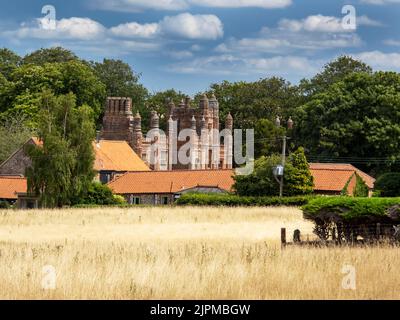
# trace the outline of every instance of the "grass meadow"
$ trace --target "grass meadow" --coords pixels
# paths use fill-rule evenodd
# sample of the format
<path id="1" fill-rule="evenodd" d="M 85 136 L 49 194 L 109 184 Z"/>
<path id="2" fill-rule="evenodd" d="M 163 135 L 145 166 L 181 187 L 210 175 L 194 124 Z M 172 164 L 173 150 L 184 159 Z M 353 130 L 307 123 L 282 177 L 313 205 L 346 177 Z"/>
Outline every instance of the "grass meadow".
<path id="1" fill-rule="evenodd" d="M 297 227 L 304 233 L 312 233 L 313 226 L 310 222 L 303 220 L 301 211 L 296 208 L 211 208 L 189 207 L 156 207 L 152 208 L 78 209 L 25 211 L 0 210 L 0 299 L 379 299 L 400 299 L 400 249 L 391 247 L 355 248 L 287 248 L 282 250 L 280 246 L 280 227 L 287 227 L 289 237 Z M 341 272 L 344 265 L 354 266 L 356 289 L 345 290 L 342 286 L 343 279 L 347 275 Z M 55 276 L 49 277 L 48 266 L 52 266 Z"/>

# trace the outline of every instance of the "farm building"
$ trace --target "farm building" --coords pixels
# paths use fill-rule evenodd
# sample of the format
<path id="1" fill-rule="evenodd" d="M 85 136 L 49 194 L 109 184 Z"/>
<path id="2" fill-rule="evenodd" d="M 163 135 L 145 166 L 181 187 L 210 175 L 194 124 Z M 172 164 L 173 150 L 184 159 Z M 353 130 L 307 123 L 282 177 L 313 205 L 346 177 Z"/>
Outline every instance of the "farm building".
<path id="1" fill-rule="evenodd" d="M 0 201 L 5 201 L 11 204 L 15 203 L 19 199 L 19 195 L 26 193 L 27 189 L 27 181 L 25 177 L 19 176 L 0 176 Z M 35 201 L 31 206 L 32 208 L 37 207 L 37 203 Z"/>
<path id="2" fill-rule="evenodd" d="M 230 191 L 234 182 L 233 178 L 234 170 L 227 169 L 225 170 L 190 170 L 160 171 L 138 172 L 129 172 L 116 179 L 108 184 L 115 194 L 122 195 L 131 204 L 149 204 L 154 205 L 165 204 L 170 204 L 183 193 L 190 191 L 194 191 L 206 193 L 212 192 L 225 193 Z"/>
<path id="3" fill-rule="evenodd" d="M 98 172 L 97 179 L 105 184 L 122 174 L 129 171 L 150 171 L 149 167 L 139 158 L 126 141 L 113 141 L 101 140 L 93 142 L 93 146 L 95 153 L 95 158 L 94 169 Z M 31 166 L 31 161 L 25 152 L 25 146 L 29 144 L 32 145 L 41 145 L 41 143 L 38 139 L 33 137 L 27 141 L 24 145 L 17 150 L 6 160 L 0 165 L 0 174 L 7 175 L 24 175 L 27 167 Z"/>
<path id="4" fill-rule="evenodd" d="M 375 180 L 375 179 L 357 168 L 350 164 L 319 163 L 310 163 L 310 169 L 311 173 L 314 178 L 314 192 L 318 194 L 329 195 L 340 195 L 344 192 L 351 196 L 354 195 L 357 183 L 357 177 L 361 178 L 361 179 L 368 188 L 368 195 L 372 196 Z"/>

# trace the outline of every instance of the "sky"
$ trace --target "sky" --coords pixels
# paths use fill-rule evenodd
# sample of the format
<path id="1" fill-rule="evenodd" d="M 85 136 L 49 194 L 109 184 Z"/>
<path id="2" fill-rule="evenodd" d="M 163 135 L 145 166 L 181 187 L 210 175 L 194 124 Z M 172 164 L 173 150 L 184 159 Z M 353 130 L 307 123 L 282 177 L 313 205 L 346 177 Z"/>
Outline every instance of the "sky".
<path id="1" fill-rule="evenodd" d="M 104 58 L 120 59 L 130 64 L 134 71 L 141 75 L 140 81 L 152 92 L 173 88 L 190 95 L 206 90 L 211 84 L 225 80 L 232 81 L 255 81 L 261 78 L 276 76 L 282 77 L 295 84 L 303 78 L 308 78 L 319 72 L 326 63 L 340 55 L 347 54 L 364 61 L 377 70 L 387 70 L 400 71 L 400 0 L 186 0 L 14 0 L 0 2 L 0 47 L 6 47 L 24 55 L 38 49 L 56 46 L 62 46 L 73 51 L 80 57 L 87 60 L 100 61 Z"/>

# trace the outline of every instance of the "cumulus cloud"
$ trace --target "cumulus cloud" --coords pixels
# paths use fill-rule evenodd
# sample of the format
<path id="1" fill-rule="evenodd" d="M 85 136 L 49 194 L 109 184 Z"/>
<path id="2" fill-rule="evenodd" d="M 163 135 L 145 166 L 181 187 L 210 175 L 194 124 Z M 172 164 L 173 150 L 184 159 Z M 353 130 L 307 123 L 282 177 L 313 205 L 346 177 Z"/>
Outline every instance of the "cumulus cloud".
<path id="1" fill-rule="evenodd" d="M 180 73 L 189 74 L 210 73 L 226 75 L 230 74 L 257 75 L 269 75 L 290 73 L 291 74 L 304 76 L 312 73 L 318 70 L 322 65 L 322 61 L 312 61 L 307 58 L 298 56 L 276 56 L 265 58 L 255 58 L 241 57 L 230 54 L 223 54 L 207 57 L 202 57 L 181 63 L 177 63 L 169 66 L 168 70 L 171 71 Z"/>
<path id="2" fill-rule="evenodd" d="M 132 23 L 127 23 L 119 25 L 110 29 L 110 33 L 115 36 L 126 37 L 151 38 L 155 36 L 159 33 L 159 25 L 156 23 L 145 24 L 141 24 L 134 22 L 130 22 Z"/>
<path id="3" fill-rule="evenodd" d="M 205 39 L 214 40 L 223 36 L 224 32 L 222 23 L 218 17 L 214 15 L 193 15 L 189 13 L 184 13 L 174 16 L 166 16 L 164 19 L 157 23 L 145 24 L 139 24 L 135 22 L 123 24 L 110 29 L 110 33 L 115 36 L 137 38 L 151 38 L 157 36 L 170 36 L 191 39 Z"/>
<path id="4" fill-rule="evenodd" d="M 159 26 L 161 33 L 185 38 L 192 39 L 209 39 L 214 40 L 222 37 L 224 33 L 223 28 L 223 24 L 217 16 L 213 15 L 193 15 L 188 13 L 184 13 L 176 16 L 168 16 L 163 19 L 159 24 Z"/>
<path id="5" fill-rule="evenodd" d="M 291 5 L 293 0 L 188 0 L 189 3 L 196 5 L 209 7 L 230 8 L 253 7 L 268 9 L 273 8 L 283 8 Z"/>
<path id="6" fill-rule="evenodd" d="M 279 23 L 279 28 L 283 30 L 287 30 L 293 32 L 325 32 L 336 33 L 354 31 L 347 29 L 343 28 L 342 19 L 337 17 L 320 15 L 313 15 L 309 16 L 304 19 L 300 20 L 282 19 Z M 383 25 L 380 22 L 373 20 L 366 16 L 361 16 L 356 19 L 357 26 L 363 25 L 368 26 L 379 26 Z"/>
<path id="7" fill-rule="evenodd" d="M 382 42 L 386 45 L 391 46 L 400 46 L 400 40 L 388 39 L 386 40 L 385 40 Z"/>
<path id="8" fill-rule="evenodd" d="M 4 32 L 0 34 L 11 39 L 35 39 L 93 41 L 97 40 L 116 39 L 137 40 L 142 39 L 143 41 L 164 42 L 169 39 L 176 38 L 207 40 L 214 40 L 223 36 L 224 32 L 222 23 L 218 17 L 214 15 L 193 15 L 189 13 L 185 13 L 174 16 L 168 16 L 156 23 L 141 24 L 136 22 L 125 23 L 107 29 L 101 24 L 88 18 L 78 18 L 74 17 L 57 21 L 54 29 L 47 29 L 48 23 L 44 20 L 38 19 L 28 24 L 22 24 L 18 29 Z"/>
<path id="9" fill-rule="evenodd" d="M 375 5 L 382 5 L 393 4 L 400 3 L 400 0 L 362 0 L 359 2 L 363 3 Z"/>
<path id="10" fill-rule="evenodd" d="M 96 39 L 100 37 L 106 32 L 106 28 L 101 24 L 88 18 L 70 17 L 72 18 L 62 19 L 56 22 L 56 29 L 48 29 L 42 28 L 43 21 L 39 18 L 29 25 L 23 24 L 16 30 L 3 32 L 6 36 L 19 38 L 22 39 L 28 38 L 51 39 L 66 39 L 89 40 Z"/>
<path id="11" fill-rule="evenodd" d="M 98 8 L 105 10 L 139 12 L 148 9 L 177 11 L 186 10 L 191 7 L 196 6 L 219 8 L 233 8 L 254 7 L 266 9 L 283 8 L 292 5 L 292 0 L 91 0 L 92 6 Z"/>
<path id="12" fill-rule="evenodd" d="M 386 53 L 376 50 L 377 51 L 372 51 L 359 53 L 354 55 L 355 58 L 359 59 L 372 66 L 373 68 L 381 70 L 387 70 L 400 69 L 400 53 Z"/>

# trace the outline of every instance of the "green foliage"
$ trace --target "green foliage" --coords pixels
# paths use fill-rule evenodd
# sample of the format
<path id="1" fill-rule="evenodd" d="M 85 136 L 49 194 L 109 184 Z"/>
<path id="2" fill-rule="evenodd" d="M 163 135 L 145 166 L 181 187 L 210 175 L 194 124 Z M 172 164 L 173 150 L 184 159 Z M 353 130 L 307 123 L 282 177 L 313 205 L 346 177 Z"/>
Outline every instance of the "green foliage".
<path id="1" fill-rule="evenodd" d="M 16 115 L 7 119 L 0 119 L 0 164 L 4 161 L 14 152 L 19 148 L 30 138 L 34 135 L 34 131 L 30 127 L 26 125 L 27 121 L 26 117 Z"/>
<path id="2" fill-rule="evenodd" d="M 185 94 L 179 91 L 172 89 L 167 90 L 159 92 L 153 94 L 147 99 L 145 108 L 137 111 L 139 111 L 142 117 L 142 126 L 147 129 L 149 125 L 151 111 L 153 110 L 160 114 L 161 114 L 160 123 L 160 128 L 167 131 L 167 124 L 168 104 L 171 100 L 177 107 L 181 102 L 182 100 L 186 98 Z M 196 102 L 193 102 L 194 106 Z"/>
<path id="3" fill-rule="evenodd" d="M 43 146 L 28 146 L 26 151 L 32 161 L 32 167 L 27 169 L 28 187 L 29 192 L 39 195 L 43 207 L 58 207 L 70 204 L 72 200 L 80 197 L 86 192 L 94 177 L 93 165 L 94 155 L 92 144 L 95 134 L 92 109 L 86 106 L 76 107 L 76 98 L 72 93 L 57 97 L 47 90 L 42 93 L 38 130 L 38 136 L 43 142 Z"/>
<path id="4" fill-rule="evenodd" d="M 143 85 L 139 83 L 140 74 L 135 73 L 130 66 L 130 65 L 120 60 L 104 59 L 102 63 L 96 62 L 90 62 L 91 66 L 99 80 L 106 86 L 106 95 L 113 97 L 128 97 L 132 98 L 132 106 L 134 110 L 143 113 L 142 118 L 146 120 L 146 113 L 142 111 L 147 111 L 145 107 L 145 102 L 149 95 L 147 90 Z"/>
<path id="5" fill-rule="evenodd" d="M 314 198 L 310 196 L 284 197 L 243 197 L 235 195 L 229 194 L 208 194 L 192 193 L 188 193 L 181 196 L 176 202 L 177 205 L 184 205 L 207 206 L 300 206 L 306 204 L 310 199 Z"/>
<path id="6" fill-rule="evenodd" d="M 94 182 L 89 185 L 87 192 L 81 197 L 74 200 L 73 204 L 76 205 L 122 205 L 126 203 L 123 197 L 113 195 L 112 191 L 109 187 L 98 182 Z"/>
<path id="7" fill-rule="evenodd" d="M 360 61 L 356 60 L 350 56 L 341 56 L 326 64 L 323 71 L 315 76 L 309 80 L 304 79 L 301 81 L 300 88 L 305 95 L 310 96 L 323 92 L 329 88 L 333 84 L 341 81 L 349 75 L 356 73 L 372 73 L 371 67 Z"/>
<path id="8" fill-rule="evenodd" d="M 313 220 L 319 219 L 336 220 L 341 219 L 345 221 L 354 220 L 359 221 L 374 218 L 388 217 L 387 214 L 387 210 L 391 207 L 400 204 L 400 198 L 365 198 L 343 197 L 319 197 L 311 200 L 305 205 L 302 208 L 305 218 Z"/>
<path id="9" fill-rule="evenodd" d="M 353 197 L 368 197 L 369 192 L 369 188 L 368 187 L 362 178 L 357 174 L 356 175 L 356 184 Z"/>
<path id="10" fill-rule="evenodd" d="M 229 112 L 233 115 L 236 128 L 247 129 L 255 128 L 256 124 L 259 119 L 267 119 L 273 122 L 278 114 L 286 119 L 291 116 L 295 108 L 300 105 L 303 99 L 297 87 L 290 85 L 290 83 L 281 78 L 272 77 L 254 82 L 237 82 L 233 83 L 226 81 L 219 84 L 212 84 L 207 93 L 210 97 L 213 92 L 219 101 L 220 107 L 220 118 L 224 121 Z M 196 97 L 198 99 L 201 94 Z"/>
<path id="11" fill-rule="evenodd" d="M 379 192 L 379 196 L 386 197 L 399 197 L 400 195 L 400 173 L 394 172 L 392 173 L 387 173 L 382 175 L 376 180 L 375 185 L 375 189 Z"/>
<path id="12" fill-rule="evenodd" d="M 59 63 L 46 63 L 42 65 L 25 64 L 14 70 L 10 77 L 10 80 L 6 88 L 0 92 L 0 111 L 3 117 L 11 117 L 16 113 L 22 113 L 27 116 L 32 117 L 32 125 L 36 127 L 37 116 L 39 108 L 40 97 L 43 90 L 50 90 L 57 95 L 67 94 L 71 92 L 75 94 L 78 105 L 82 105 L 87 104 L 93 109 L 95 118 L 98 119 L 102 113 L 105 99 L 105 86 L 95 75 L 90 66 L 82 62 L 75 60 Z"/>
<path id="13" fill-rule="evenodd" d="M 9 203 L 6 201 L 0 201 L 0 209 L 10 209 L 11 207 L 10 203 Z"/>
<path id="14" fill-rule="evenodd" d="M 49 63 L 59 63 L 68 62 L 73 60 L 78 61 L 79 59 L 74 53 L 69 50 L 65 49 L 61 47 L 54 47 L 52 48 L 43 48 L 35 51 L 25 56 L 22 60 L 22 64 L 31 64 L 39 66 L 42 66 Z"/>
<path id="15" fill-rule="evenodd" d="M 400 158 L 400 74 L 392 72 L 379 72 L 375 73 L 352 73 L 340 81 L 333 84 L 323 92 L 314 95 L 310 101 L 297 110 L 297 129 L 295 134 L 301 144 L 307 147 L 309 153 L 318 158 L 334 158 L 339 157 L 351 159 L 357 158 L 366 159 L 365 164 L 362 169 L 374 169 L 378 171 L 394 166 L 395 160 Z M 370 158 L 374 156 L 388 160 L 384 163 Z"/>
<path id="16" fill-rule="evenodd" d="M 21 59 L 17 54 L 6 48 L 1 48 L 0 51 L 0 76 L 2 76 L 6 79 L 9 79 L 10 76 L 15 69 L 20 65 L 21 61 Z M 0 86 L 1 84 L 1 79 L 0 81 Z"/>
<path id="17" fill-rule="evenodd" d="M 235 181 L 234 188 L 237 194 L 241 196 L 275 196 L 279 195 L 279 185 L 274 176 L 273 175 L 273 168 L 281 163 L 281 157 L 278 155 L 273 155 L 269 157 L 261 157 L 255 161 L 254 171 L 250 175 L 236 176 L 234 177 Z M 313 179 L 309 169 L 307 161 L 305 157 L 303 148 L 299 148 L 296 152 L 292 153 L 288 158 L 285 166 L 284 179 L 284 195 L 286 196 L 305 195 L 313 193 Z"/>
<path id="18" fill-rule="evenodd" d="M 289 158 L 289 162 L 285 169 L 284 177 L 284 181 L 285 195 L 290 196 L 312 194 L 314 186 L 313 179 L 311 174 L 307 160 L 304 153 L 304 149 L 300 147 L 294 152 L 290 154 Z"/>

